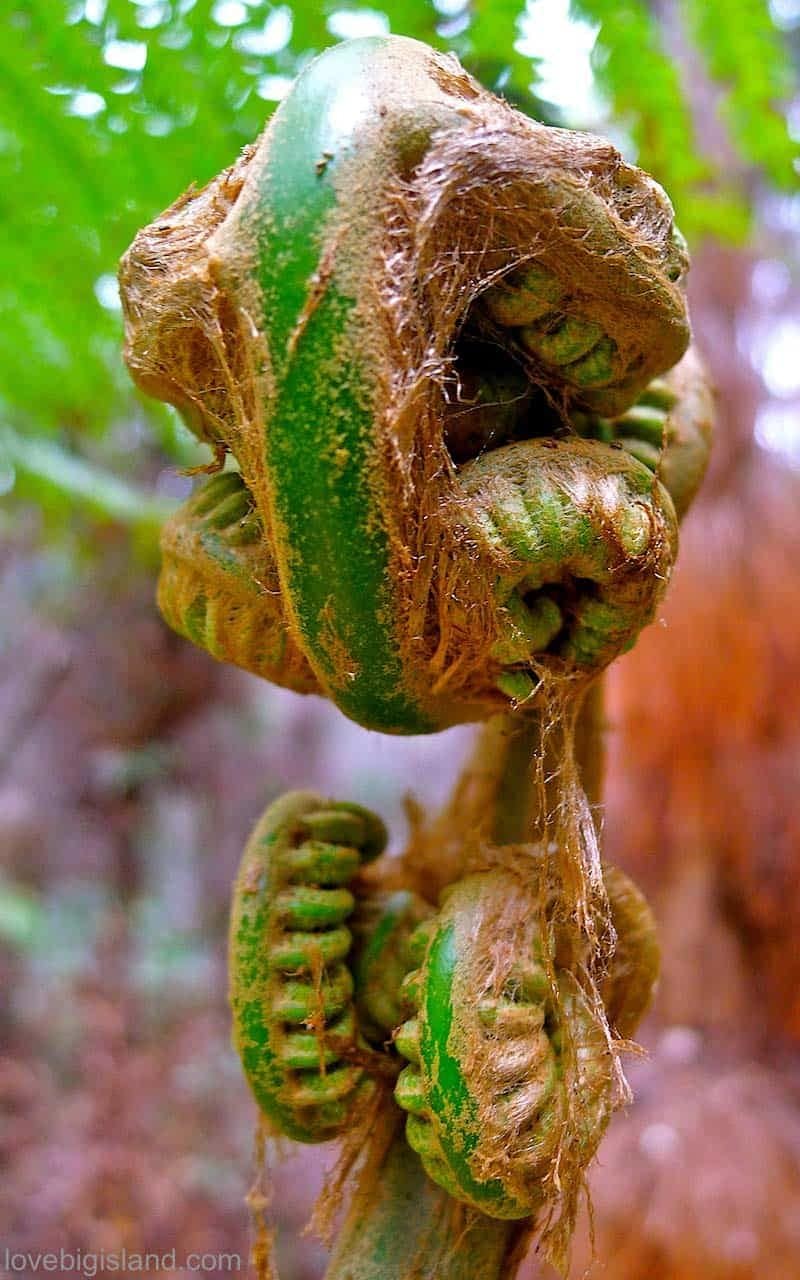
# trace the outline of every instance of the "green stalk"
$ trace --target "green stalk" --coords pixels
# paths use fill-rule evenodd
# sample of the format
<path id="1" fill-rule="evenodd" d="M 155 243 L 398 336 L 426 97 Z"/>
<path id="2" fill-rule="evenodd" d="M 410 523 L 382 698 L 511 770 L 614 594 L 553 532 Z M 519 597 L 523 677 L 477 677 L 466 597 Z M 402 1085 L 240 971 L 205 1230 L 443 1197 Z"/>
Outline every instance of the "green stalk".
<path id="1" fill-rule="evenodd" d="M 341 1231 L 325 1280 L 477 1280 L 504 1280 L 512 1275 L 513 1256 L 521 1228 L 520 1223 L 492 1219 L 465 1209 L 427 1178 L 418 1156 L 409 1148 L 401 1128 L 392 1138 L 382 1157 L 365 1173 Z"/>
<path id="2" fill-rule="evenodd" d="M 527 841 L 543 826 L 544 813 L 555 803 L 558 784 L 556 774 L 563 746 L 563 726 L 559 723 L 543 736 L 537 713 L 522 715 L 498 717 L 500 741 L 498 745 L 498 727 L 487 726 L 481 744 L 486 755 L 502 750 L 501 767 L 498 778 L 491 839 L 498 844 L 509 844 Z M 584 790 L 592 807 L 599 803 L 604 770 L 603 723 L 603 682 L 598 680 L 589 687 L 578 714 L 574 732 L 574 754 Z M 532 761 L 534 756 L 543 746 L 545 751 L 542 766 L 544 781 L 542 789 L 537 785 Z"/>
<path id="3" fill-rule="evenodd" d="M 159 540 L 163 523 L 174 511 L 174 503 L 154 496 L 122 481 L 118 477 L 51 441 L 24 436 L 5 426 L 0 426 L 0 469 L 4 461 L 12 471 L 14 491 L 18 497 L 34 499 L 44 506 L 61 505 L 66 509 L 76 507 L 101 522 L 119 524 L 130 530 L 136 551 L 146 564 L 157 563 Z"/>
<path id="4" fill-rule="evenodd" d="M 503 715 L 481 735 L 478 751 L 482 748 L 485 754 L 499 750 L 502 767 L 498 778 L 492 817 L 491 841 L 498 844 L 513 844 L 529 838 L 538 799 L 535 788 L 532 760 L 540 740 L 539 716 L 535 714 Z"/>

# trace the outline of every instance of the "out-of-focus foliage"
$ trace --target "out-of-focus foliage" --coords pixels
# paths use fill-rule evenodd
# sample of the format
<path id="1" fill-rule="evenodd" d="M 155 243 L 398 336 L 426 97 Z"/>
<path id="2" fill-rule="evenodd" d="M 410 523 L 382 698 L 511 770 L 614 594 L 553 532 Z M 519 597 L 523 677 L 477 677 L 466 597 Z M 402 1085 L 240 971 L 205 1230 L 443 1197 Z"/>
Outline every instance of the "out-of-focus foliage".
<path id="1" fill-rule="evenodd" d="M 640 164 L 653 173 L 669 191 L 685 235 L 692 241 L 708 234 L 736 240 L 747 235 L 750 211 L 740 166 L 735 165 L 736 153 L 778 187 L 797 186 L 798 147 L 779 108 L 790 98 L 793 78 L 789 50 L 761 0 L 687 0 L 666 10 L 673 18 L 661 26 L 644 0 L 573 0 L 573 11 L 599 27 L 593 63 L 598 82 L 607 93 L 616 116 L 628 124 Z M 683 83 L 688 68 L 687 41 L 692 38 L 719 97 L 719 114 L 727 129 L 728 155 L 704 155 L 698 148 Z"/>
<path id="2" fill-rule="evenodd" d="M 757 0 L 738 0 L 734 6 L 702 0 L 683 0 L 690 29 L 705 58 L 711 76 L 724 87 L 722 113 L 732 142 L 744 160 L 761 168 L 772 182 L 780 187 L 797 186 L 797 173 L 792 164 L 798 153 L 796 141 L 787 130 L 785 120 L 775 105 L 787 101 L 792 91 L 792 72 L 787 53 L 765 7 Z"/>
<path id="3" fill-rule="evenodd" d="M 25 437 L 5 427 L 0 433 L 0 442 L 7 465 L 14 469 L 15 495 L 38 504 L 45 513 L 76 501 L 84 505 L 87 514 L 99 521 L 126 524 L 132 527 L 138 549 L 147 562 L 156 563 L 160 526 L 174 505 L 168 501 L 144 494 L 115 475 L 73 453 L 68 453 L 50 440 L 32 435 Z"/>
<path id="4" fill-rule="evenodd" d="M 628 125 L 641 165 L 657 176 L 669 192 L 679 214 L 684 234 L 742 234 L 747 218 L 735 196 L 717 179 L 710 203 L 703 193 L 711 183 L 714 170 L 710 157 L 700 154 L 695 144 L 691 111 L 682 89 L 680 68 L 665 50 L 661 31 L 647 6 L 637 0 L 578 0 L 576 6 L 585 18 L 598 24 L 602 40 L 595 48 L 594 67 L 597 80 L 612 101 L 617 117 Z"/>
<path id="5" fill-rule="evenodd" d="M 116 262 L 138 228 L 192 183 L 205 183 L 257 134 L 301 65 L 325 46 L 349 35 L 392 30 L 455 51 L 477 76 L 523 109 L 558 123 L 558 113 L 537 98 L 538 60 L 519 50 L 523 23 L 535 51 L 538 2 L 526 17 L 525 0 L 375 0 L 371 3 L 297 0 L 292 5 L 256 0 L 6 0 L 0 20 L 0 186 L 5 234 L 0 238 L 0 489 L 32 497 L 66 520 L 94 488 L 94 516 L 150 524 L 154 512 L 135 490 L 119 502 L 101 468 L 151 480 L 145 464 L 165 455 L 185 464 L 198 460 L 194 446 L 165 409 L 138 401 L 122 366 L 120 316 L 115 281 Z M 746 228 L 743 173 L 721 173 L 718 159 L 698 153 L 683 83 L 687 31 L 718 87 L 732 148 L 754 173 L 775 184 L 795 182 L 793 142 L 779 108 L 790 94 L 789 52 L 763 0 L 684 0 L 662 27 L 643 0 L 573 0 L 574 17 L 597 27 L 594 67 L 598 83 L 637 157 L 669 188 L 689 234 L 741 234 Z M 48 436 L 46 452 L 25 446 L 39 436 Z"/>

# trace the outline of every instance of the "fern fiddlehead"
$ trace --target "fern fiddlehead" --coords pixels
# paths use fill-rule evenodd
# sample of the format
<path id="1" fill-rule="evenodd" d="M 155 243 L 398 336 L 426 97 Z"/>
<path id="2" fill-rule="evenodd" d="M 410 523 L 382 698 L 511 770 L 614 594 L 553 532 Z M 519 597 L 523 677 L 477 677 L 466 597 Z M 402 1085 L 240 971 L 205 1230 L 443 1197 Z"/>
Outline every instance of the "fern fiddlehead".
<path id="1" fill-rule="evenodd" d="M 547 676 L 577 678 L 581 691 L 654 617 L 677 551 L 676 529 L 706 466 L 710 416 L 702 375 L 686 352 L 689 332 L 682 286 L 687 256 L 664 192 L 601 139 L 541 127 L 484 92 L 457 64 L 412 41 L 383 37 L 338 45 L 305 69 L 258 144 L 204 191 L 188 194 L 135 239 L 121 269 L 129 367 L 143 388 L 177 405 L 200 438 L 234 458 L 239 472 L 208 480 L 166 529 L 159 603 L 170 624 L 214 654 L 300 692 L 321 692 L 358 723 L 387 732 L 419 733 L 536 705 Z M 409 1060 L 396 1086 L 411 1145 L 448 1196 L 500 1221 L 485 1237 L 494 1275 L 509 1244 L 503 1220 L 528 1218 L 553 1194 L 553 1162 L 566 1143 L 582 1172 L 609 1119 L 612 1066 L 607 1021 L 629 1036 L 646 1004 L 657 967 L 651 924 L 633 889 L 607 883 L 620 957 L 600 984 L 579 982 L 574 930 L 559 944 L 556 916 L 531 917 L 532 890 L 501 845 L 498 868 L 460 878 L 438 911 L 414 897 L 372 897 L 360 881 L 360 863 L 376 851 L 376 825 L 366 812 L 295 795 L 267 813 L 251 839 L 237 885 L 231 946 L 232 998 L 237 1042 L 254 1094 L 277 1130 L 306 1142 L 338 1135 L 373 1086 L 366 1062 Z M 386 1160 L 393 1195 L 376 1200 L 375 1224 L 394 1277 L 404 1265 L 395 1240 L 402 1188 L 412 1186 L 436 1245 L 418 1274 L 468 1275 L 436 1225 L 438 1201 L 394 1143 Z M 480 930 L 501 898 L 518 912 L 507 966 L 488 971 L 493 941 Z M 365 1275 L 378 1238 L 358 1244 L 361 1204 L 344 1228 L 350 1255 L 336 1254 L 330 1275 Z M 506 823 L 503 840 L 524 841 L 529 834 Z"/>
<path id="2" fill-rule="evenodd" d="M 664 192 L 599 139 L 541 127 L 486 93 L 455 64 L 412 40 L 375 38 L 337 45 L 301 75 L 256 148 L 201 194 L 187 197 L 136 239 L 122 264 L 129 367 L 144 388 L 178 404 L 199 436 L 234 454 L 262 527 L 263 581 L 291 657 L 268 646 L 251 656 L 234 641 L 216 651 L 303 692 L 313 684 L 359 723 L 390 732 L 424 732 L 505 710 L 503 643 L 509 632 L 508 603 L 493 591 L 499 548 L 480 528 L 480 477 L 518 471 L 524 445 L 531 473 L 546 459 L 542 441 L 572 433 L 571 412 L 619 414 L 683 353 L 689 338 L 681 281 L 687 263 Z M 650 483 L 651 555 L 619 545 L 614 574 L 639 583 L 640 601 L 624 626 L 624 648 L 654 613 L 675 553 L 673 510 L 666 489 Z M 499 384 L 523 386 L 509 401 L 506 428 L 518 452 L 491 451 L 475 463 L 464 440 L 476 398 L 489 406 Z M 557 561 L 560 536 L 575 517 L 604 527 L 604 499 L 594 480 L 605 468 L 603 444 L 590 441 L 577 510 L 566 500 L 559 520 L 543 520 L 538 535 Z M 511 624 L 517 663 L 550 659 L 553 632 L 533 625 L 526 648 Z M 174 561 L 160 593 L 168 616 L 186 616 Z M 551 475 L 566 461 L 562 495 L 571 495 L 575 459 L 568 446 L 547 460 Z M 621 645 L 610 640 L 574 660 L 594 669 L 614 657 Z M 648 471 L 627 457 L 635 504 Z M 567 619 L 554 642 L 569 651 Z"/>
<path id="3" fill-rule="evenodd" d="M 533 1215 L 552 1194 L 560 1139 L 570 1104 L 579 1112 L 571 1156 L 585 1167 L 596 1149 L 610 1118 L 609 1098 L 612 1067 L 608 1041 L 585 995 L 564 959 L 551 975 L 543 954 L 541 922 L 523 910 L 509 927 L 506 904 L 516 898 L 528 908 L 524 891 L 509 870 L 497 870 L 466 877 L 448 890 L 439 914 L 417 929 L 411 946 L 421 955 L 420 966 L 405 978 L 404 989 L 414 1015 L 395 1032 L 396 1047 L 409 1062 L 398 1079 L 394 1097 L 409 1115 L 405 1134 L 431 1177 L 455 1197 L 495 1218 L 521 1218 Z M 619 935 L 618 950 L 604 991 L 614 1023 L 631 1035 L 649 1003 L 659 969 L 654 921 L 644 900 L 626 876 L 611 868 L 605 876 Z M 570 1051 L 577 1063 L 570 1099 L 563 1086 L 563 1062 Z M 558 984 L 560 1000 L 554 1003 L 552 983 Z"/>

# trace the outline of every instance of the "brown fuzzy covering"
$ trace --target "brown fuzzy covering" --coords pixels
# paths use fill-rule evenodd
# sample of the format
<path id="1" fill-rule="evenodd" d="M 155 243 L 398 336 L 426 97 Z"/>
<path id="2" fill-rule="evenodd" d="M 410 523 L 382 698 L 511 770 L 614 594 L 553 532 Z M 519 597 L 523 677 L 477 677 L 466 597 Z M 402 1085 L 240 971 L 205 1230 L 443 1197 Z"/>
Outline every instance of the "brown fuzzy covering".
<path id="1" fill-rule="evenodd" d="M 239 378 L 233 334 L 226 332 L 224 302 L 215 289 L 209 266 L 208 238 L 223 221 L 239 198 L 255 148 L 246 147 L 237 162 L 200 191 L 191 187 L 138 236 L 120 263 L 119 277 L 125 322 L 125 359 L 132 376 L 142 390 L 179 408 L 196 434 L 214 446 L 226 440 L 231 426 L 231 400 L 246 390 L 245 379 Z"/>

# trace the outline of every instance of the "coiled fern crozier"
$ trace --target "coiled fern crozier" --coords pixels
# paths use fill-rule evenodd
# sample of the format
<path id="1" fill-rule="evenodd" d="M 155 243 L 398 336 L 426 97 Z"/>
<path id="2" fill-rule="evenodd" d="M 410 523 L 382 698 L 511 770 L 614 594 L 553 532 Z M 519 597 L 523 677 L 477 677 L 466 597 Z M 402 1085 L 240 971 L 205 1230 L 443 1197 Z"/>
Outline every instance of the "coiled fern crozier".
<path id="1" fill-rule="evenodd" d="M 164 529 L 159 605 L 172 627 L 213 654 L 299 692 L 321 692 L 359 724 L 388 733 L 430 733 L 463 721 L 486 721 L 481 745 L 448 813 L 419 835 L 403 859 L 372 862 L 384 844 L 381 822 L 362 809 L 302 793 L 283 798 L 258 823 L 235 887 L 230 959 L 235 1041 L 258 1105 L 275 1133 L 322 1142 L 377 1114 L 358 1186 L 330 1266 L 329 1279 L 509 1277 L 529 1231 L 540 1225 L 555 1261 L 563 1261 L 583 1174 L 624 1091 L 617 1044 L 631 1035 L 650 998 L 658 967 L 653 921 L 641 894 L 615 869 L 600 866 L 587 798 L 600 774 L 596 680 L 656 614 L 677 552 L 677 525 L 703 477 L 712 420 L 703 372 L 691 349 L 683 286 L 689 260 L 665 192 L 601 138 L 540 126 L 479 87 L 453 59 L 399 37 L 341 43 L 306 67 L 258 142 L 204 190 L 189 192 L 136 237 L 121 266 L 128 366 L 141 388 L 174 404 L 227 470 L 204 483 Z"/>

